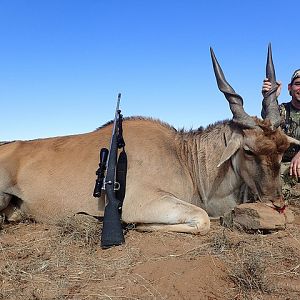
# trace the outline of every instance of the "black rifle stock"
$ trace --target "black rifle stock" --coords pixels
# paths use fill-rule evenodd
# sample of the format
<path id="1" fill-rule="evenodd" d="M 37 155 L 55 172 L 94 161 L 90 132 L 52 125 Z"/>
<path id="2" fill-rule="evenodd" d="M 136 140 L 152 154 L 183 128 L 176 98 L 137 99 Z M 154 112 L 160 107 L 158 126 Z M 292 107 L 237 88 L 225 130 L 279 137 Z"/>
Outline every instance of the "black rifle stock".
<path id="1" fill-rule="evenodd" d="M 103 223 L 103 227 L 101 237 L 101 248 L 108 248 L 112 246 L 120 245 L 125 242 L 122 228 L 120 210 L 119 211 L 120 201 L 116 198 L 115 189 L 115 173 L 116 169 L 118 148 L 117 145 L 117 132 L 113 133 L 111 147 L 109 154 L 108 166 L 107 171 L 105 183 L 105 188 L 108 201 L 105 207 Z"/>
<path id="2" fill-rule="evenodd" d="M 123 147 L 123 152 L 125 144 L 119 131 L 120 131 L 122 119 L 121 110 L 119 110 L 119 104 L 121 96 L 119 93 L 113 128 L 109 152 L 106 148 L 102 148 L 100 152 L 100 161 L 99 168 L 96 173 L 98 177 L 96 181 L 94 192 L 95 197 L 101 197 L 101 189 L 105 189 L 107 201 L 104 212 L 103 225 L 101 236 L 101 248 L 107 248 L 123 244 L 125 242 L 121 219 L 121 212 L 120 208 L 122 204 L 122 201 L 116 197 L 116 189 L 120 189 L 119 182 L 116 182 L 116 170 L 118 154 L 118 148 Z M 107 154 L 108 156 L 107 169 L 106 166 Z M 120 140 L 124 142 L 120 144 Z M 104 175 L 106 170 L 106 176 Z"/>

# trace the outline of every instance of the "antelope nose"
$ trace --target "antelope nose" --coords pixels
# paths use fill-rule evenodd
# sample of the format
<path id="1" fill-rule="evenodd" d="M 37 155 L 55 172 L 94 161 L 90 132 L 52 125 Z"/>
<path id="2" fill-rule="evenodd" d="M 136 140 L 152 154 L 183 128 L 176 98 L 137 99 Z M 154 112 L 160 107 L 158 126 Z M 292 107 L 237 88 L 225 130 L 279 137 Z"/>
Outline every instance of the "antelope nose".
<path id="1" fill-rule="evenodd" d="M 277 198 L 272 201 L 272 204 L 276 207 L 274 208 L 280 209 L 284 208 L 286 204 L 284 199 L 283 196 L 281 196 Z"/>

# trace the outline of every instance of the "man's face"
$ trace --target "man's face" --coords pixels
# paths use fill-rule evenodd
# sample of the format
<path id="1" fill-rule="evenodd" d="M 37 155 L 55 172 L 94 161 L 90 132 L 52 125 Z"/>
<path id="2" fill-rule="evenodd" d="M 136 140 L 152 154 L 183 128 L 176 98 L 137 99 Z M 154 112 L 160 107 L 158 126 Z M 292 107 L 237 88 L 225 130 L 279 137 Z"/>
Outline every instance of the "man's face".
<path id="1" fill-rule="evenodd" d="M 297 78 L 293 80 L 293 83 L 288 85 L 288 89 L 292 98 L 293 99 L 299 102 L 300 104 L 300 78 Z"/>

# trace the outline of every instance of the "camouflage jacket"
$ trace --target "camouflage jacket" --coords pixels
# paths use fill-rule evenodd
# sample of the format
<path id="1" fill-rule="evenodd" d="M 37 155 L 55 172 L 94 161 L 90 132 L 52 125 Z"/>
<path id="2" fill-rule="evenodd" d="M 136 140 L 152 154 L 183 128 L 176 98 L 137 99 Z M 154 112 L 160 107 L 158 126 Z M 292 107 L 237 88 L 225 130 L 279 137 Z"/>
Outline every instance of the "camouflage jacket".
<path id="1" fill-rule="evenodd" d="M 286 103 L 279 104 L 279 108 L 282 119 L 282 124 L 281 126 L 285 133 L 290 136 L 299 140 L 300 140 L 300 110 L 296 110 L 292 105 L 290 101 Z M 291 145 L 285 153 L 283 159 L 283 161 L 291 161 L 291 160 L 294 156 L 300 149 L 299 145 Z"/>

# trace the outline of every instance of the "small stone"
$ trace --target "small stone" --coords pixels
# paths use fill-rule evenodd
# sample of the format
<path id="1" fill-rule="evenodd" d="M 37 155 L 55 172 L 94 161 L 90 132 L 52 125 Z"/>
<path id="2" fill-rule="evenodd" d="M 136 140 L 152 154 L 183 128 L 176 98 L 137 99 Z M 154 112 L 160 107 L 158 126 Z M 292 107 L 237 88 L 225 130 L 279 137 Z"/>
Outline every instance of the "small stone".
<path id="1" fill-rule="evenodd" d="M 263 203 L 244 203 L 234 208 L 233 213 L 233 224 L 248 230 L 281 230 L 286 228 L 286 224 L 293 222 L 293 213 L 287 207 L 282 214 L 270 206 Z"/>

